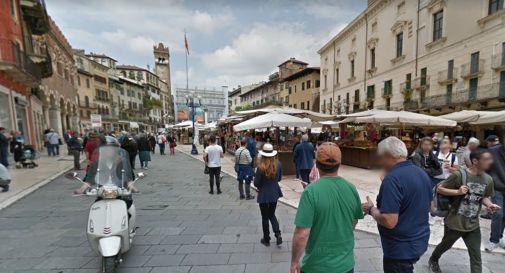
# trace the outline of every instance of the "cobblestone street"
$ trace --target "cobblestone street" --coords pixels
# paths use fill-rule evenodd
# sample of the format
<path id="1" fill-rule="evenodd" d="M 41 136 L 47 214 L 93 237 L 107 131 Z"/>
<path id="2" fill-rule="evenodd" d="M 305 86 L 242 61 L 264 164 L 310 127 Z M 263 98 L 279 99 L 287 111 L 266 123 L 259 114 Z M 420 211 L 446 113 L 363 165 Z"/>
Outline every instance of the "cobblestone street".
<path id="1" fill-rule="evenodd" d="M 235 179 L 225 175 L 222 195 L 208 195 L 207 177 L 203 175 L 202 163 L 179 152 L 173 157 L 155 155 L 147 176 L 137 187 L 143 192 L 135 197 L 138 217 L 137 222 L 138 230 L 133 247 L 125 257 L 119 272 L 152 273 L 210 273 L 245 272 L 249 273 L 288 272 L 289 267 L 293 221 L 296 210 L 283 204 L 278 207 L 278 215 L 282 228 L 285 242 L 281 248 L 273 247 L 267 248 L 260 244 L 261 232 L 259 211 L 255 201 L 238 201 Z M 84 231 L 89 206 L 93 200 L 89 198 L 72 196 L 72 191 L 78 184 L 61 177 L 0 212 L 0 272 L 5 273 L 23 272 L 52 273 L 97 273 L 101 260 L 90 251 Z M 356 272 L 363 273 L 380 272 L 382 255 L 378 235 L 358 231 L 356 245 L 357 266 Z M 441 260 L 444 273 L 469 272 L 468 259 L 465 251 L 451 250 Z M 486 272 L 503 272 L 503 255 L 483 253 L 484 264 L 487 268 Z M 426 255 L 418 264 L 416 272 L 427 272 Z"/>

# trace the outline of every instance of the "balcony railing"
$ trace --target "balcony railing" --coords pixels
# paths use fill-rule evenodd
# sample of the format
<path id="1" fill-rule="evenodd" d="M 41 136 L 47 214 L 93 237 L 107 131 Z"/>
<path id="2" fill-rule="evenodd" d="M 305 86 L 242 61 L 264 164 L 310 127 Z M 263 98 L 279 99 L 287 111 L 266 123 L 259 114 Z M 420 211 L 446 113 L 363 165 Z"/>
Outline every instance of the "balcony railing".
<path id="1" fill-rule="evenodd" d="M 412 86 L 410 81 L 407 81 L 400 84 L 400 92 L 403 93 L 410 92 L 412 90 Z"/>
<path id="2" fill-rule="evenodd" d="M 502 54 L 496 54 L 492 55 L 492 68 L 497 71 L 504 71 L 505 69 L 505 52 L 502 52 Z"/>
<path id="3" fill-rule="evenodd" d="M 95 100 L 101 102 L 111 102 L 110 98 L 102 96 L 95 96 Z"/>
<path id="4" fill-rule="evenodd" d="M 382 88 L 382 97 L 385 98 L 391 98 L 393 94 L 391 93 L 393 93 L 391 88 Z"/>
<path id="5" fill-rule="evenodd" d="M 473 64 L 470 62 L 462 65 L 461 68 L 461 77 L 465 79 L 479 77 L 484 73 L 485 61 L 486 60 L 480 59 L 477 63 Z"/>
<path id="6" fill-rule="evenodd" d="M 452 71 L 449 71 L 448 69 L 438 72 L 438 83 L 442 85 L 453 83 L 457 81 L 457 73 L 458 69 L 457 68 L 453 68 Z"/>
<path id="7" fill-rule="evenodd" d="M 413 82 L 413 89 L 418 90 L 425 90 L 429 89 L 430 80 L 430 76 L 420 76 L 422 77 L 415 78 Z"/>
<path id="8" fill-rule="evenodd" d="M 41 71 L 37 64 L 36 64 L 29 58 L 27 54 L 20 49 L 20 47 L 11 41 L 6 39 L 0 39 L 0 71 L 4 71 L 8 74 L 15 80 L 29 86 L 33 86 L 37 85 L 42 77 Z"/>

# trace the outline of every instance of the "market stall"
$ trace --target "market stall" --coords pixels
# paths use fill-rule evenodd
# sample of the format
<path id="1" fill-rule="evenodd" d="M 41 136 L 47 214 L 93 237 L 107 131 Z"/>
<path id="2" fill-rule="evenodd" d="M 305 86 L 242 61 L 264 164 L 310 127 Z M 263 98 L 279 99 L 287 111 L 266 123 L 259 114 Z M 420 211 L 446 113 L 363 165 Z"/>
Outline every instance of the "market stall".
<path id="1" fill-rule="evenodd" d="M 382 139 L 388 136 L 396 136 L 402 139 L 406 144 L 409 152 L 415 149 L 418 140 L 422 134 L 422 128 L 437 128 L 442 127 L 447 128 L 456 126 L 456 122 L 448 119 L 404 111 L 369 110 L 361 113 L 357 113 L 347 116 L 344 120 L 340 121 L 341 128 L 339 144 L 342 151 L 342 163 L 348 165 L 364 168 L 375 168 L 377 163 L 376 157 L 376 145 Z"/>
<path id="2" fill-rule="evenodd" d="M 192 143 L 192 135 L 193 131 L 192 129 L 193 123 L 190 121 L 184 121 L 182 122 L 177 124 L 173 126 L 173 129 L 176 129 L 177 139 L 178 140 L 180 144 L 187 145 L 191 145 Z"/>
<path id="3" fill-rule="evenodd" d="M 283 165 L 283 170 L 284 174 L 289 175 L 295 174 L 295 170 L 293 162 L 293 154 L 292 150 L 293 144 L 293 138 L 296 134 L 298 128 L 310 128 L 312 124 L 311 120 L 307 118 L 301 118 L 277 112 L 270 112 L 245 121 L 233 126 L 234 132 L 252 131 L 252 134 L 256 137 L 258 144 L 258 149 L 261 149 L 263 143 L 269 142 L 273 144 L 278 153 L 279 159 Z"/>

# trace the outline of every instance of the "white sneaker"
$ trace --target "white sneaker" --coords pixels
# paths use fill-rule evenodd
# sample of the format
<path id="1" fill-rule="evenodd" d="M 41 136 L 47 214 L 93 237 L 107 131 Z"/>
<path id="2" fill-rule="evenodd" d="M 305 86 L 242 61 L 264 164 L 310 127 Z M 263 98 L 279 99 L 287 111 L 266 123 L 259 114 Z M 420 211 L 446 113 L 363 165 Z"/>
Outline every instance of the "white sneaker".
<path id="1" fill-rule="evenodd" d="M 491 242 L 489 242 L 485 247 L 485 251 L 490 252 L 494 251 L 495 249 L 499 247 L 499 244 Z"/>
<path id="2" fill-rule="evenodd" d="M 505 249 L 505 240 L 503 239 L 502 238 L 498 244 L 498 246 Z"/>

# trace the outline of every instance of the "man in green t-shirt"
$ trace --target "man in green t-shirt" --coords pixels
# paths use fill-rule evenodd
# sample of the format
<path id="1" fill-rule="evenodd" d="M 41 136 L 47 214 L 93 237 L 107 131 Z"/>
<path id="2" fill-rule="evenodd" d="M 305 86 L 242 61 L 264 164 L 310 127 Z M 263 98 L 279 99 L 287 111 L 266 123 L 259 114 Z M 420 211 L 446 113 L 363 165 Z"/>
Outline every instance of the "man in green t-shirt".
<path id="1" fill-rule="evenodd" d="M 481 246 L 481 236 L 479 218 L 480 211 L 483 204 L 489 210 L 494 212 L 501 207 L 491 202 L 490 198 L 493 194 L 493 182 L 491 177 L 485 173 L 490 167 L 493 161 L 492 155 L 486 149 L 478 149 L 470 153 L 470 159 L 473 165 L 466 170 L 462 170 L 454 173 L 445 180 L 437 189 L 438 193 L 445 196 L 452 196 L 453 199 L 449 213 L 445 220 L 445 227 L 443 239 L 433 252 L 429 261 L 429 265 L 432 272 L 437 273 L 442 273 L 438 261 L 443 254 L 452 247 L 455 242 L 460 238 L 462 238 L 469 252 L 471 273 L 482 273 L 482 265 L 480 248 Z"/>
<path id="2" fill-rule="evenodd" d="M 335 143 L 327 142 L 318 146 L 316 157 L 316 165 L 322 178 L 306 187 L 301 198 L 295 220 L 296 227 L 293 238 L 293 243 L 291 267 L 291 273 L 343 273 L 352 272 L 355 264 L 354 255 L 354 228 L 358 220 L 364 218 L 360 199 L 355 186 L 337 175 L 341 160 L 341 153 L 339 148 Z M 305 249 L 305 255 L 300 268 L 300 259 Z"/>

